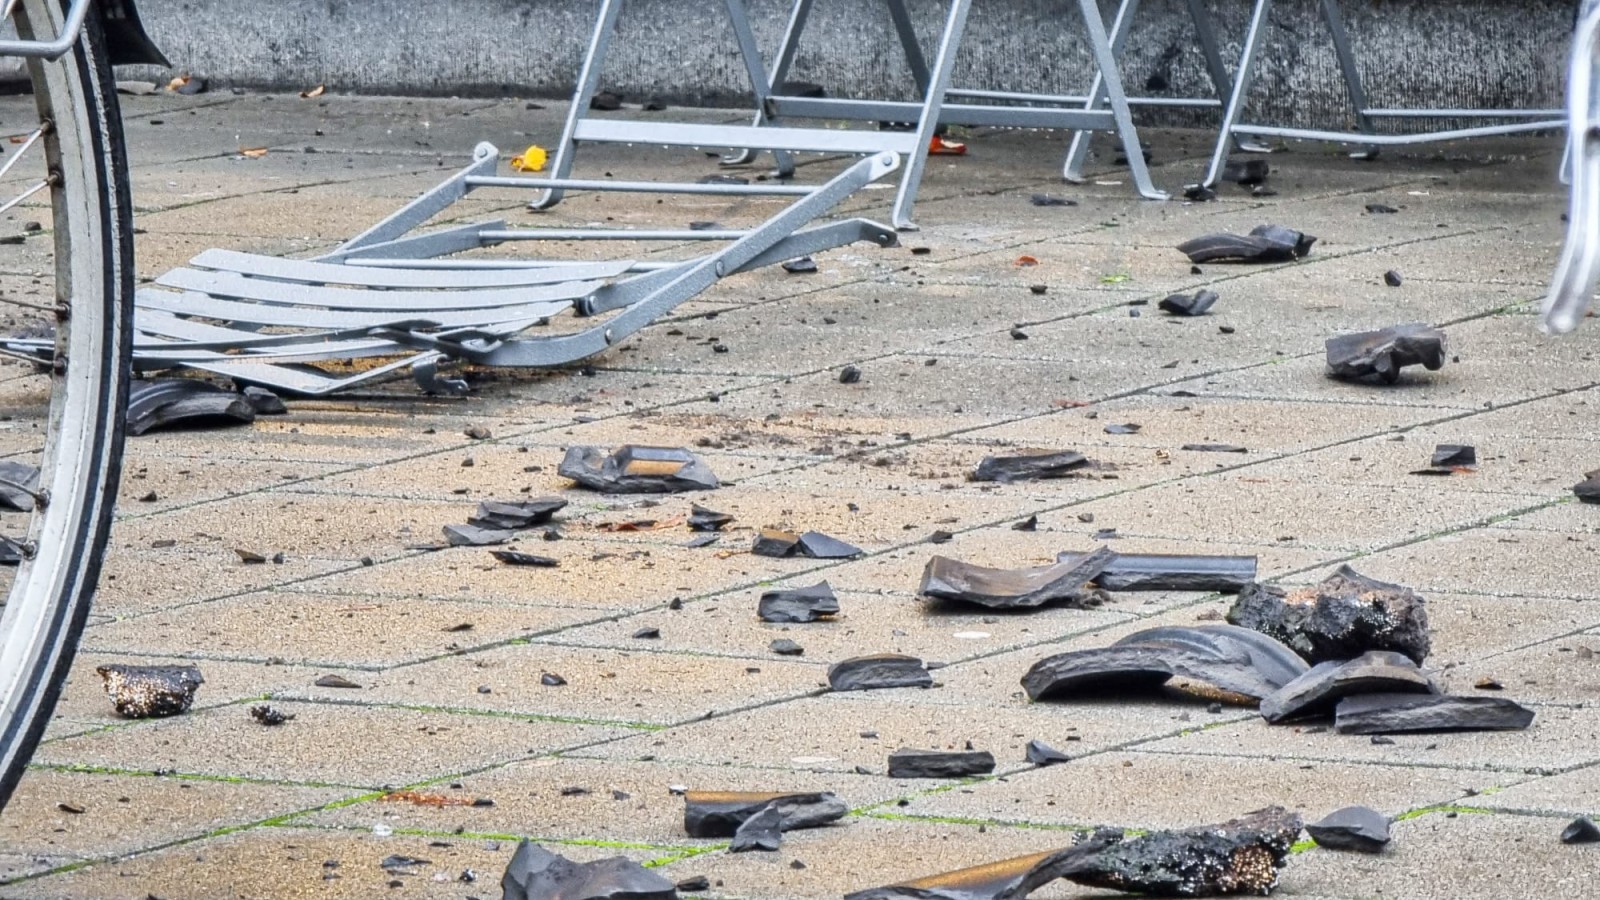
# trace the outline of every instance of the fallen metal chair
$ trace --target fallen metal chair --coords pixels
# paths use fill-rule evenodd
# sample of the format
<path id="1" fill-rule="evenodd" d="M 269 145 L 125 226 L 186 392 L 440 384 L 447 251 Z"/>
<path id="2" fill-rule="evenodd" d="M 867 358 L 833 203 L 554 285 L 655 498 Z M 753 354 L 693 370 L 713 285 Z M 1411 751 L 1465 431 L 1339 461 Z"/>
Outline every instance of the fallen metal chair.
<path id="1" fill-rule="evenodd" d="M 1568 140 L 1566 172 L 1571 185 L 1566 236 L 1550 290 L 1543 304 L 1541 326 L 1546 332 L 1558 334 L 1572 332 L 1587 315 L 1600 278 L 1600 98 L 1595 95 L 1596 74 L 1600 66 L 1600 0 L 1585 0 L 1573 38 L 1567 84 Z"/>
<path id="2" fill-rule="evenodd" d="M 296 260 L 219 250 L 202 252 L 186 266 L 167 272 L 136 294 L 134 365 L 138 371 L 190 368 L 301 395 L 326 395 L 407 369 L 428 392 L 464 393 L 465 383 L 436 374 L 445 362 L 499 367 L 548 367 L 568 364 L 599 354 L 727 276 L 861 241 L 892 247 L 898 241 L 893 229 L 861 218 L 813 226 L 813 221 L 866 185 L 898 169 L 899 157 L 883 153 L 861 160 L 819 187 L 762 186 L 763 192 L 799 198 L 752 230 L 512 229 L 499 220 L 412 233 L 477 188 L 593 190 L 714 195 L 733 195 L 732 185 L 592 182 L 496 176 L 499 150 L 485 142 L 475 149 L 472 164 L 374 227 L 315 260 Z M 716 251 L 682 261 L 566 261 L 459 255 L 509 242 L 538 240 L 628 242 L 724 242 Z M 530 333 L 564 313 L 605 319 L 579 331 L 541 336 Z M 38 339 L 0 339 L 6 349 L 48 360 L 52 345 Z M 340 376 L 309 364 L 313 362 L 374 360 Z"/>

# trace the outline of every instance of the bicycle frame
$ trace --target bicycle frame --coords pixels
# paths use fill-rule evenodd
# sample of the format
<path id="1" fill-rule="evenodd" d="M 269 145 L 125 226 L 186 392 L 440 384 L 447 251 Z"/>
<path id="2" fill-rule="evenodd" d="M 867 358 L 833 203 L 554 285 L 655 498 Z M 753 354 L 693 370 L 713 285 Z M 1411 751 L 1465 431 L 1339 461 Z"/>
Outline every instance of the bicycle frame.
<path id="1" fill-rule="evenodd" d="M 0 57 L 9 56 L 55 60 L 70 50 L 78 40 L 90 10 L 98 6 L 106 38 L 107 50 L 113 64 L 149 64 L 166 66 L 170 64 L 144 31 L 133 0 L 72 0 L 62 32 L 54 41 L 0 40 Z M 0 10 L 0 18 L 9 17 L 16 0 L 5 0 Z"/>

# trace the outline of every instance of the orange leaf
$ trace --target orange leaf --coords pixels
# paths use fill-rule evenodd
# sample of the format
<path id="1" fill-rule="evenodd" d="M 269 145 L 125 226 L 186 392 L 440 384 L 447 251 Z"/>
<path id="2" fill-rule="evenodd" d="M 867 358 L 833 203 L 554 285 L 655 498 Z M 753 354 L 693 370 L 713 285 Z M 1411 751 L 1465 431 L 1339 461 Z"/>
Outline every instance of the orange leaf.
<path id="1" fill-rule="evenodd" d="M 1039 264 L 1039 260 L 1035 257 L 1028 255 L 1022 255 L 1017 258 L 1016 265 L 1020 267 L 1031 267 Z"/>
<path id="2" fill-rule="evenodd" d="M 968 146 L 964 143 L 948 141 L 936 134 L 931 140 L 929 151 L 931 155 L 952 155 L 961 156 L 966 154 Z"/>
<path id="3" fill-rule="evenodd" d="M 265 156 L 268 152 L 269 148 L 265 147 L 258 147 L 256 148 L 241 148 L 240 155 L 249 158 L 259 158 Z"/>
<path id="4" fill-rule="evenodd" d="M 310 99 L 322 96 L 326 90 L 325 85 L 320 85 L 300 93 L 300 97 L 304 99 Z"/>

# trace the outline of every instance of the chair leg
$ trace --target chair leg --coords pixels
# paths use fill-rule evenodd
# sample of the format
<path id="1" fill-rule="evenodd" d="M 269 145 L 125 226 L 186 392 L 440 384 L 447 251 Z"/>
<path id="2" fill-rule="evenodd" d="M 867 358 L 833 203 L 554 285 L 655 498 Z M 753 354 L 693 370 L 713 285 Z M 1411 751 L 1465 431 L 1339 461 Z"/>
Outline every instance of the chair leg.
<path id="1" fill-rule="evenodd" d="M 1207 173 L 1201 183 L 1211 188 L 1218 183 L 1225 165 L 1230 142 L 1234 135 L 1233 129 L 1238 122 L 1249 90 L 1255 58 L 1262 36 L 1263 28 L 1272 6 L 1272 0 L 1256 0 L 1243 43 L 1238 67 L 1235 73 L 1234 82 L 1226 103 L 1218 137 Z"/>
<path id="2" fill-rule="evenodd" d="M 1084 179 L 1082 172 L 1089 153 L 1093 132 L 1080 130 L 1074 133 L 1063 168 L 1063 180 L 1074 183 L 1081 183 Z M 1139 0 L 1122 0 L 1112 26 L 1110 38 L 1113 56 L 1120 59 L 1133 20 L 1139 8 Z M 1091 82 L 1088 101 L 1085 108 L 1089 110 L 1096 110 L 1106 101 L 1103 74 L 1097 70 Z"/>
<path id="3" fill-rule="evenodd" d="M 1322 0 L 1323 15 L 1330 31 L 1347 89 L 1350 101 L 1356 113 L 1357 123 L 1363 134 L 1375 134 L 1375 126 L 1367 111 L 1369 104 L 1355 60 L 1337 0 Z M 1352 158 L 1370 160 L 1377 158 L 1380 149 L 1374 145 L 1368 145 L 1349 154 Z"/>
<path id="4" fill-rule="evenodd" d="M 575 151 L 575 134 L 578 126 L 598 88 L 598 84 L 623 0 L 601 0 L 596 20 L 561 136 L 551 163 L 552 179 L 564 179 L 570 175 Z M 561 189 L 549 189 L 528 204 L 534 209 L 548 209 L 560 202 L 564 193 Z"/>
<path id="5" fill-rule="evenodd" d="M 1586 317 L 1600 277 L 1600 130 L 1600 98 L 1595 95 L 1594 84 L 1600 65 L 1600 3 L 1589 0 L 1574 35 L 1568 77 L 1569 150 L 1571 184 L 1566 235 L 1550 291 L 1542 306 L 1541 328 L 1550 333 L 1566 333 L 1575 329 Z"/>
<path id="6" fill-rule="evenodd" d="M 768 73 L 752 30 L 744 0 L 726 0 L 726 8 L 751 87 L 757 111 L 756 126 L 763 124 L 768 98 L 782 76 Z M 791 177 L 795 170 L 793 155 L 787 151 L 775 150 L 773 154 L 779 175 L 783 177 Z M 739 164 L 752 154 L 748 151 L 737 151 L 723 158 L 724 164 Z M 799 0 L 807 8 L 805 12 L 809 13 L 809 0 Z M 800 31 L 795 31 L 792 37 L 797 44 Z M 805 18 L 802 14 L 800 23 L 803 28 Z"/>
<path id="7" fill-rule="evenodd" d="M 1104 90 L 1128 160 L 1129 170 L 1137 189 L 1144 198 L 1155 200 L 1167 200 L 1169 195 L 1157 189 L 1151 181 L 1136 128 L 1133 123 L 1117 62 L 1096 0 L 1079 0 L 1097 67 L 1104 82 Z"/>
<path id="8" fill-rule="evenodd" d="M 890 221 L 898 230 L 917 231 L 911 215 L 926 165 L 931 143 L 937 131 L 945 97 L 949 89 L 956 56 L 961 44 L 972 0 L 952 0 L 935 63 L 925 90 L 923 110 L 917 126 L 917 140 L 908 158 Z"/>

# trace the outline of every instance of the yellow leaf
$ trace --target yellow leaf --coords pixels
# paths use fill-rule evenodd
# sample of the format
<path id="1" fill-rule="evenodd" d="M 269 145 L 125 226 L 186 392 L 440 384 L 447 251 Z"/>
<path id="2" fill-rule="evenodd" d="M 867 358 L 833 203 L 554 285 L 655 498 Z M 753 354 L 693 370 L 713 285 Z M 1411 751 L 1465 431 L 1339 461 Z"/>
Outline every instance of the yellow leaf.
<path id="1" fill-rule="evenodd" d="M 265 156 L 268 152 L 268 147 L 259 147 L 255 148 L 241 148 L 240 155 L 249 158 L 259 158 Z"/>
<path id="2" fill-rule="evenodd" d="M 190 81 L 190 75 L 184 74 L 173 79 L 167 84 L 165 89 L 170 92 L 176 92 Z"/>
<path id="3" fill-rule="evenodd" d="M 300 96 L 305 99 L 310 99 L 322 96 L 326 90 L 325 85 L 319 85 L 311 89 L 301 92 Z"/>
<path id="4" fill-rule="evenodd" d="M 521 155 L 511 160 L 511 166 L 515 171 L 532 172 L 538 172 L 543 170 L 547 161 L 547 153 L 545 149 L 536 145 L 530 145 Z"/>

